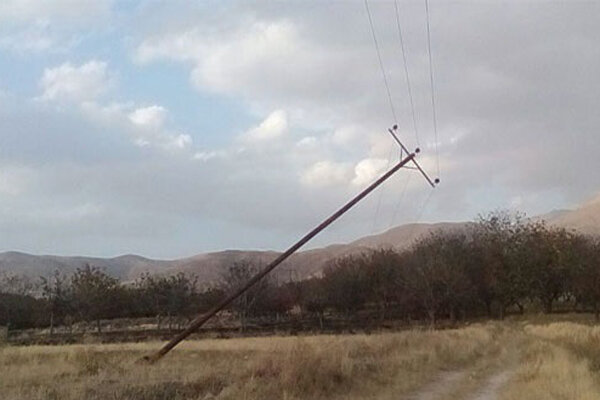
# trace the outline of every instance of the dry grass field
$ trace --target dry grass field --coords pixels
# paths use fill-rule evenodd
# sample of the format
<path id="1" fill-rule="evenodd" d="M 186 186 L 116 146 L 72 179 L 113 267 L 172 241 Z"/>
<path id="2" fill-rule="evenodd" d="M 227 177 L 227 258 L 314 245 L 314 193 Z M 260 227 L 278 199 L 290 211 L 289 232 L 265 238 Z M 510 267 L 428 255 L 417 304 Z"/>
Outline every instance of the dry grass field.
<path id="1" fill-rule="evenodd" d="M 161 346 L 158 342 L 132 344 L 0 347 L 0 398 L 4 400 L 23 399 L 328 399 L 411 399 L 415 400 L 456 399 L 490 400 L 543 399 L 600 399 L 600 327 L 574 322 L 512 321 L 501 323 L 474 324 L 460 329 L 437 331 L 418 330 L 381 334 L 200 340 L 184 343 L 156 365 L 137 364 L 136 360 Z"/>

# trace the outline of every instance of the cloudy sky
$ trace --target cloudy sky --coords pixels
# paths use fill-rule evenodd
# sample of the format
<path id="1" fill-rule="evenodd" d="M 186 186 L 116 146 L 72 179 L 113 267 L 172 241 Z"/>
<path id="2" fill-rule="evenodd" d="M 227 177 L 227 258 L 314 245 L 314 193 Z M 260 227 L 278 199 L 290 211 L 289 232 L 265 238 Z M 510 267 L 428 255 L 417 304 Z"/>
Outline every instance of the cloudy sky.
<path id="1" fill-rule="evenodd" d="M 387 97 L 364 1 L 315 1 L 3 0 L 0 4 L 0 249 L 40 253 L 112 256 L 130 252 L 166 259 L 226 248 L 283 249 L 371 181 L 400 156 L 385 129 L 397 121 L 400 135 L 410 148 L 421 146 L 420 162 L 435 176 L 439 165 L 442 184 L 433 192 L 414 171 L 402 171 L 315 242 L 314 246 L 346 241 L 415 221 L 465 220 L 494 208 L 514 208 L 533 214 L 575 206 L 594 196 L 600 188 L 600 45 L 600 2 L 521 1 L 430 1 L 431 43 L 434 69 L 438 138 L 433 133 L 425 6 L 424 1 L 397 2 L 415 111 L 416 131 L 413 122 L 393 0 L 369 2 L 396 118 Z"/>

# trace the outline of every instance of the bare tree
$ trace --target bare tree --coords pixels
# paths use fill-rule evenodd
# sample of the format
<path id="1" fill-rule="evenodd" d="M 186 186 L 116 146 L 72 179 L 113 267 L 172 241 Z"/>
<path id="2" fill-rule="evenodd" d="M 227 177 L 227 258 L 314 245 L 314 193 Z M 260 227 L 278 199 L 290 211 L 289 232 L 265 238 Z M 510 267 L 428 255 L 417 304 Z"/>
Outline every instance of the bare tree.
<path id="1" fill-rule="evenodd" d="M 70 289 L 69 282 L 66 277 L 57 270 L 49 277 L 40 277 L 41 285 L 42 297 L 46 300 L 50 317 L 50 334 L 52 335 L 54 331 L 54 327 L 56 319 L 63 318 L 67 313 L 69 305 Z"/>

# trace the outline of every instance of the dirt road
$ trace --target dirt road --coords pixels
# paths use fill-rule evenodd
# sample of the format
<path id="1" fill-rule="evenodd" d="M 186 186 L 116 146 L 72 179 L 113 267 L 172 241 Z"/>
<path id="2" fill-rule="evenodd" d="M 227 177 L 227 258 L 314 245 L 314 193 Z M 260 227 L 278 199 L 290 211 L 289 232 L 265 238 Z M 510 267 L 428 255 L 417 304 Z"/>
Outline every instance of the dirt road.
<path id="1" fill-rule="evenodd" d="M 501 390 L 508 384 L 518 368 L 521 349 L 519 341 L 515 340 L 507 344 L 497 356 L 485 358 L 464 369 L 440 372 L 433 379 L 418 390 L 404 397 L 405 400 L 499 400 Z"/>

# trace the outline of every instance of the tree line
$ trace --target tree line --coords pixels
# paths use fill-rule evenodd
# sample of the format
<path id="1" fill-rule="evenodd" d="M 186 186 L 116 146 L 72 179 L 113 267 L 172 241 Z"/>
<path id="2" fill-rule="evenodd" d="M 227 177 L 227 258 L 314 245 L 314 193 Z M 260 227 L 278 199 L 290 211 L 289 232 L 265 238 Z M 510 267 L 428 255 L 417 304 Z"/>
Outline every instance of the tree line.
<path id="1" fill-rule="evenodd" d="M 322 327 L 328 318 L 383 321 L 387 320 L 428 321 L 434 325 L 439 318 L 452 320 L 479 317 L 503 318 L 509 312 L 572 310 L 593 312 L 600 317 L 600 242 L 593 238 L 504 211 L 498 211 L 478 218 L 465 229 L 432 233 L 419 239 L 408 249 L 400 252 L 390 249 L 375 250 L 331 260 L 320 275 L 306 280 L 281 284 L 266 278 L 231 305 L 231 312 L 236 315 L 242 328 L 252 319 L 261 317 L 274 319 L 299 314 L 314 317 Z M 241 286 L 263 266 L 244 261 L 233 264 L 223 273 L 220 284 L 202 288 L 196 277 L 182 273 L 169 276 L 145 274 L 133 282 L 122 283 L 94 266 L 86 265 L 67 275 L 56 272 L 35 282 L 13 275 L 0 276 L 0 324 L 14 328 L 63 326 L 82 321 L 101 329 L 101 319 L 155 317 L 158 325 L 185 320 L 214 306 L 226 294 Z"/>
<path id="2" fill-rule="evenodd" d="M 0 324 L 14 328 L 49 327 L 51 332 L 56 325 L 70 326 L 77 322 L 93 323 L 100 332 L 102 319 L 156 317 L 160 329 L 162 320 L 172 323 L 174 317 L 189 317 L 212 306 L 221 295 L 218 289 L 199 290 L 197 278 L 183 273 L 167 276 L 144 274 L 134 282 L 123 283 L 108 274 L 102 269 L 89 265 L 85 265 L 71 274 L 65 274 L 55 271 L 50 277 L 42 277 L 37 281 L 14 275 L 3 274 L 0 278 Z"/>
<path id="3" fill-rule="evenodd" d="M 594 312 L 597 319 L 600 315 L 600 242 L 595 238 L 585 236 L 562 228 L 550 227 L 542 221 L 529 220 L 518 214 L 496 212 L 480 218 L 465 230 L 449 232 L 436 232 L 421 238 L 408 250 L 400 253 L 390 250 L 381 250 L 335 260 L 319 283 L 327 295 L 323 307 L 333 307 L 341 312 L 356 313 L 364 309 L 379 310 L 382 319 L 391 313 L 395 318 L 428 320 L 432 323 L 441 318 L 451 319 L 480 317 L 503 318 L 509 312 L 523 313 L 528 309 L 550 313 L 557 310 Z"/>

